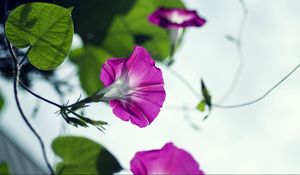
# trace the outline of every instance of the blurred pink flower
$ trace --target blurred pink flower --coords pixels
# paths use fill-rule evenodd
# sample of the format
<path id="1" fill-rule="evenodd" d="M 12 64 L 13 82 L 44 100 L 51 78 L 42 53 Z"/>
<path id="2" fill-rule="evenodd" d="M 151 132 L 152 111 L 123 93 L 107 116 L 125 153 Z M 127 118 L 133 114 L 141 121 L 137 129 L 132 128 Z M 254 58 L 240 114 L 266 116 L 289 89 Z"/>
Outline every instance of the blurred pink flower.
<path id="1" fill-rule="evenodd" d="M 185 27 L 195 26 L 199 27 L 205 24 L 206 20 L 200 17 L 195 10 L 190 10 L 175 8 L 168 9 L 166 8 L 160 8 L 156 10 L 156 11 L 149 15 L 148 20 L 152 23 L 161 27 L 170 29 L 187 28 Z"/>
<path id="2" fill-rule="evenodd" d="M 100 77 L 106 88 L 100 92 L 104 94 L 102 99 L 107 100 L 112 108 L 115 115 L 125 121 L 130 121 L 134 124 L 140 127 L 145 127 L 151 123 L 158 115 L 165 99 L 164 83 L 161 70 L 155 66 L 155 62 L 145 48 L 136 45 L 133 52 L 129 58 L 111 58 L 103 64 Z"/>
<path id="3" fill-rule="evenodd" d="M 202 175 L 205 173 L 199 169 L 199 165 L 189 153 L 182 149 L 178 148 L 171 143 L 167 143 L 163 148 L 156 150 L 145 151 L 137 152 L 133 158 L 130 163 L 130 168 L 133 174 L 137 175 L 146 174 L 191 174 L 195 175 L 196 174 Z"/>

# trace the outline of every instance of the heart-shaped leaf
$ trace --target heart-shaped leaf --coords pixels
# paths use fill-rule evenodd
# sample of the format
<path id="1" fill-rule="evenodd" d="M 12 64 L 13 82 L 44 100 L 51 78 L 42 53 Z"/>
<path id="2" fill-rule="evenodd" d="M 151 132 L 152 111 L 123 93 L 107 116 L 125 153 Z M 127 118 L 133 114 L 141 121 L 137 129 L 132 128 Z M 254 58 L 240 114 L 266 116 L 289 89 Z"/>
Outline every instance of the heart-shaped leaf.
<path id="1" fill-rule="evenodd" d="M 62 158 L 62 162 L 59 163 L 56 168 L 58 174 L 112 174 L 121 170 L 122 169 L 119 163 L 113 155 L 106 149 L 97 143 L 83 137 L 69 136 L 62 136 L 64 137 L 59 137 L 54 140 L 52 144 L 52 148 L 57 155 Z"/>
<path id="2" fill-rule="evenodd" d="M 74 30 L 71 15 L 72 8 L 67 9 L 57 5 L 46 3 L 34 2 L 25 4 L 19 6 L 10 13 L 6 22 L 5 29 L 7 38 L 15 47 L 22 48 L 30 47 L 30 51 L 28 55 L 28 58 L 32 65 L 41 70 L 50 70 L 54 69 L 62 63 L 69 52 L 71 46 Z"/>

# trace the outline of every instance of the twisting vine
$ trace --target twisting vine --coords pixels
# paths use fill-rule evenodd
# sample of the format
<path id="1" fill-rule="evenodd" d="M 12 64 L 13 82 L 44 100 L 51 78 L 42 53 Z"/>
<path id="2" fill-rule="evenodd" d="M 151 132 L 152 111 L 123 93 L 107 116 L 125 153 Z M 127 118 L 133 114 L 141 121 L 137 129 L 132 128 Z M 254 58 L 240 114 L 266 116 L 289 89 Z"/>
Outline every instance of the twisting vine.
<path id="1" fill-rule="evenodd" d="M 6 37 L 5 36 L 7 46 L 9 51 L 10 55 L 13 65 L 13 85 L 15 101 L 16 101 L 17 107 L 22 118 L 28 127 L 32 132 L 38 140 L 40 144 L 42 151 L 43 156 L 46 164 L 49 170 L 52 175 L 55 174 L 54 171 L 51 166 L 47 157 L 46 151 L 45 149 L 45 145 L 41 137 L 38 133 L 33 127 L 28 120 L 21 106 L 18 95 L 18 85 L 20 70 L 20 66 L 18 63 L 17 58 L 12 47 L 12 46 Z M 7 17 L 7 0 L 4 0 L 2 4 L 1 14 L 3 18 L 1 19 L 3 23 L 4 23 Z M 23 62 L 24 61 L 21 61 L 21 65 Z"/>
<path id="2" fill-rule="evenodd" d="M 237 37 L 235 38 L 230 37 L 232 36 L 228 36 L 228 40 L 229 38 L 236 46 L 237 53 L 239 60 L 238 67 L 234 75 L 234 77 L 229 87 L 222 98 L 221 99 L 219 103 L 221 104 L 222 103 L 231 95 L 237 84 L 240 78 L 242 72 L 244 68 L 244 61 L 245 61 L 243 49 L 243 33 L 245 24 L 248 14 L 248 9 L 244 1 L 245 0 L 239 0 L 242 10 L 243 13 L 241 22 L 239 27 Z"/>
<path id="3" fill-rule="evenodd" d="M 256 103 L 260 101 L 266 97 L 268 95 L 276 88 L 282 83 L 297 70 L 300 66 L 300 64 L 299 64 L 282 79 L 271 88 L 265 92 L 262 96 L 254 100 L 247 102 L 234 105 L 227 105 L 213 104 L 214 107 L 223 108 L 236 108 L 250 105 Z"/>
<path id="4" fill-rule="evenodd" d="M 50 164 L 46 154 L 45 145 L 41 137 L 38 133 L 33 127 L 28 120 L 24 113 L 19 100 L 18 93 L 18 89 L 19 75 L 20 71 L 19 69 L 20 67 L 17 61 L 17 58 L 13 50 L 12 46 L 8 40 L 6 38 L 8 48 L 11 56 L 12 62 L 14 66 L 13 75 L 13 79 L 14 95 L 17 106 L 20 113 L 22 117 L 26 124 L 39 141 L 42 151 L 44 159 L 49 170 L 52 175 L 55 174 Z"/>
<path id="5" fill-rule="evenodd" d="M 243 31 L 247 16 L 248 16 L 248 8 L 245 3 L 244 0 L 238 0 L 242 9 L 243 13 L 242 19 L 240 25 L 238 32 L 238 34 L 236 38 L 229 36 L 228 35 L 228 39 L 234 42 L 236 46 L 237 53 L 239 58 L 239 64 L 232 82 L 225 94 L 221 99 L 219 103 L 211 103 L 212 107 L 223 108 L 237 108 L 246 106 L 254 104 L 262 100 L 266 97 L 281 84 L 297 70 L 300 66 L 300 63 L 296 66 L 285 76 L 277 83 L 268 90 L 261 96 L 253 100 L 248 102 L 231 105 L 224 105 L 222 104 L 230 95 L 234 89 L 239 79 L 244 66 L 244 54 L 242 48 L 242 41 Z M 171 73 L 185 85 L 192 93 L 196 98 L 201 100 L 201 96 L 192 86 L 187 80 L 174 70 L 167 66 L 166 65 L 166 69 Z M 177 106 L 170 106 L 166 108 L 172 110 L 182 110 L 183 108 L 184 107 Z M 188 110 L 198 110 L 195 108 L 186 108 L 185 106 L 185 111 Z"/>

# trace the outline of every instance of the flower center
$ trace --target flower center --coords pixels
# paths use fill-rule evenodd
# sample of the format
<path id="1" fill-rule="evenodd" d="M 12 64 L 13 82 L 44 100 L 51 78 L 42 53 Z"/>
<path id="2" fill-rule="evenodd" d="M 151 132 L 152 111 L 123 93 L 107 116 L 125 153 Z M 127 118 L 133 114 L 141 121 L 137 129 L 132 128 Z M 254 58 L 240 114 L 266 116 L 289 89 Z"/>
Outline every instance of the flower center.
<path id="1" fill-rule="evenodd" d="M 172 23 L 181 24 L 187 20 L 191 19 L 189 18 L 191 17 L 187 15 L 183 15 L 176 11 L 173 12 L 168 15 L 167 14 L 168 21 L 169 19 Z"/>
<path id="2" fill-rule="evenodd" d="M 118 79 L 113 83 L 107 87 L 102 91 L 104 93 L 103 98 L 107 100 L 118 99 L 123 99 L 127 97 L 132 91 L 132 87 L 131 89 L 128 82 L 127 82 L 125 77 L 121 77 Z"/>

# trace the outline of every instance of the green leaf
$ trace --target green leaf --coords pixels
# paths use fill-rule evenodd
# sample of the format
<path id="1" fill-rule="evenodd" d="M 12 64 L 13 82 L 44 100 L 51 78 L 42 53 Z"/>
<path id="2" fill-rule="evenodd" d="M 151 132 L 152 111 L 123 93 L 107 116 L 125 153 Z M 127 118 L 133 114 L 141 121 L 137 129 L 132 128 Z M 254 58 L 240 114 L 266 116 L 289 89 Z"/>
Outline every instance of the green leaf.
<path id="1" fill-rule="evenodd" d="M 112 57 L 108 52 L 102 49 L 92 46 L 86 46 L 86 47 L 78 49 L 75 50 L 70 53 L 69 58 L 70 56 L 71 61 L 78 65 L 79 72 L 79 76 L 82 88 L 83 88 L 88 95 L 91 95 L 101 88 L 103 88 L 103 84 L 100 80 L 100 72 L 102 64 L 107 60 L 105 59 Z"/>
<path id="2" fill-rule="evenodd" d="M 28 58 L 32 65 L 41 70 L 52 70 L 59 66 L 67 56 L 71 46 L 74 30 L 71 15 L 72 8 L 67 9 L 53 4 L 34 2 L 20 5 L 9 14 L 6 24 L 5 23 L 6 34 L 10 42 L 15 46 L 19 48 L 23 48 L 30 47 L 30 51 L 28 55 Z"/>
<path id="3" fill-rule="evenodd" d="M 204 100 L 205 105 L 203 106 L 207 105 L 208 107 L 208 114 L 202 119 L 205 120 L 209 117 L 209 116 L 211 113 L 212 107 L 211 96 L 203 80 L 201 78 L 201 87 L 202 95 L 204 99 L 200 102 L 203 102 Z"/>
<path id="4" fill-rule="evenodd" d="M 162 61 L 170 55 L 170 43 L 168 30 L 163 29 L 149 23 L 147 18 L 149 14 L 153 12 L 160 7 L 170 7 L 183 8 L 184 6 L 181 0 L 116 0 L 112 1 L 102 0 L 87 0 L 85 1 L 61 1 L 58 3 L 67 6 L 75 6 L 73 17 L 75 25 L 75 32 L 81 36 L 85 44 L 94 45 L 106 51 L 114 57 L 124 57 L 130 54 L 134 45 L 140 45 L 145 47 L 150 52 L 154 59 Z"/>
<path id="5" fill-rule="evenodd" d="M 64 136 L 62 137 L 57 137 L 52 143 L 52 147 L 56 155 L 62 158 L 62 162 L 59 163 L 56 168 L 57 174 L 112 174 L 121 170 L 122 169 L 119 163 L 113 155 L 107 150 L 102 146 L 97 143 L 86 138 L 81 137 L 69 136 Z"/>
<path id="6" fill-rule="evenodd" d="M 0 91 L 0 112 L 4 106 L 4 99 L 1 93 Z"/>
<path id="7" fill-rule="evenodd" d="M 0 163 L 0 174 L 2 175 L 6 175 L 10 174 L 8 165 L 6 164 L 8 163 L 2 163 L 4 162 Z"/>
<path id="8" fill-rule="evenodd" d="M 205 85 L 203 80 L 201 80 L 201 84 L 202 94 L 206 104 L 206 106 L 207 104 L 210 109 L 212 106 L 211 100 L 211 96 L 208 90 Z"/>
<path id="9" fill-rule="evenodd" d="M 206 111 L 205 110 L 205 106 L 206 106 L 205 100 L 203 100 L 197 105 L 197 109 L 202 112 Z"/>

